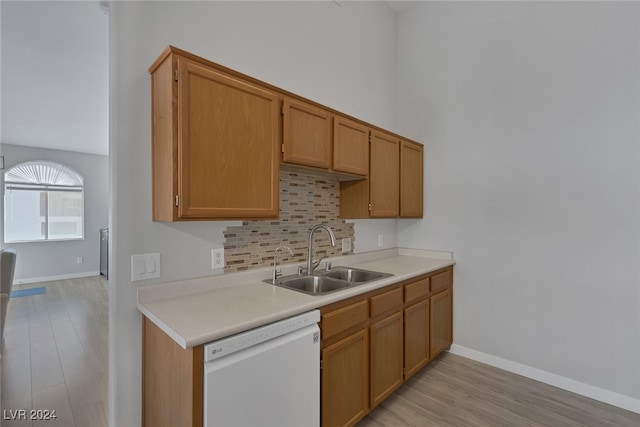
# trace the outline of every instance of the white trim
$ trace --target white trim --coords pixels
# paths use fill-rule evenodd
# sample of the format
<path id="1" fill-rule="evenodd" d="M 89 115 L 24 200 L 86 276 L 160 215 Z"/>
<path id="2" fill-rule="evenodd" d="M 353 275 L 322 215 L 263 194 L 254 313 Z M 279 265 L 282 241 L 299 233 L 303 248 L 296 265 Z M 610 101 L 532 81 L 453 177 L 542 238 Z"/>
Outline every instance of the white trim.
<path id="1" fill-rule="evenodd" d="M 13 285 L 29 284 L 32 283 L 45 282 L 57 280 L 61 280 L 86 277 L 99 276 L 101 272 L 97 271 L 92 271 L 90 272 L 85 272 L 52 276 L 37 277 L 33 278 L 18 279 L 14 279 Z"/>
<path id="2" fill-rule="evenodd" d="M 535 368 L 465 347 L 456 344 L 452 344 L 449 350 L 452 353 L 535 380 L 615 406 L 636 413 L 640 413 L 640 399 L 635 398 L 617 393 L 587 384 L 565 377 Z"/>

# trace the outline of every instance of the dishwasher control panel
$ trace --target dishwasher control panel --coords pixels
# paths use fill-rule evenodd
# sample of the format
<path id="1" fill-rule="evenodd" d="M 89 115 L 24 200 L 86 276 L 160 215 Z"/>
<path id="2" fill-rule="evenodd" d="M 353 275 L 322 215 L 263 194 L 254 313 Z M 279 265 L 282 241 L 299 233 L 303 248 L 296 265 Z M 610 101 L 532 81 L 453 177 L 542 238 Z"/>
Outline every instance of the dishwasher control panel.
<path id="1" fill-rule="evenodd" d="M 320 320 L 320 312 L 316 310 L 315 310 L 278 321 L 244 332 L 206 344 L 204 347 L 204 361 L 209 362 L 250 347 L 300 329 L 317 324 Z M 319 341 L 319 336 L 314 336 L 314 343 Z"/>

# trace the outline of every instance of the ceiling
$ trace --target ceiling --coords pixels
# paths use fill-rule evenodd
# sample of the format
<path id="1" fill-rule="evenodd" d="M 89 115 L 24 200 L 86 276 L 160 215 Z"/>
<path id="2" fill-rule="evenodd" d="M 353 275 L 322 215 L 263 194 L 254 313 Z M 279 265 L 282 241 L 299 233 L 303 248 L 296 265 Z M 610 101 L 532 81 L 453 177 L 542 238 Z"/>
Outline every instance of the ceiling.
<path id="1" fill-rule="evenodd" d="M 0 38 L 1 42 L 1 104 L 0 139 L 2 143 L 107 155 L 109 140 L 109 63 L 108 16 L 96 1 L 4 1 L 0 2 L 1 14 Z"/>

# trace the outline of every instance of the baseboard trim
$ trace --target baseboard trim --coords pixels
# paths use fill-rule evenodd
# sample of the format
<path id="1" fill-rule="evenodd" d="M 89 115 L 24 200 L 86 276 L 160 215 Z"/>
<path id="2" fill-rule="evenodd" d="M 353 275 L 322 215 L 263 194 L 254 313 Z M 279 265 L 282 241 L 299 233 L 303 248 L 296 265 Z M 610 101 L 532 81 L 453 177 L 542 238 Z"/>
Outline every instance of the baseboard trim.
<path id="1" fill-rule="evenodd" d="M 636 413 L 640 413 L 640 399 L 635 399 L 631 397 L 603 389 L 535 368 L 455 344 L 452 344 L 449 350 L 452 353 L 458 355 L 510 372 L 547 384 L 587 397 Z"/>
<path id="2" fill-rule="evenodd" d="M 100 275 L 100 271 L 93 271 L 89 272 L 85 272 L 70 274 L 52 276 L 48 276 L 31 278 L 18 279 L 14 279 L 13 285 L 30 284 L 32 283 L 45 282 L 57 280 L 61 280 L 79 278 L 96 276 Z"/>

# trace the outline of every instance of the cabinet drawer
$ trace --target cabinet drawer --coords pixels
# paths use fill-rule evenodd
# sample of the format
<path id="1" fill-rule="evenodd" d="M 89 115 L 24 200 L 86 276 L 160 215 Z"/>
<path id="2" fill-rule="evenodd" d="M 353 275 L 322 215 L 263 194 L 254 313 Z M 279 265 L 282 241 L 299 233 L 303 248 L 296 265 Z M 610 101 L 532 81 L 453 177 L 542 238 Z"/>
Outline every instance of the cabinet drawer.
<path id="1" fill-rule="evenodd" d="M 378 315 L 397 309 L 401 306 L 403 301 L 402 288 L 397 288 L 379 295 L 374 296 L 370 298 L 370 309 L 371 317 L 375 317 Z"/>
<path id="2" fill-rule="evenodd" d="M 322 315 L 321 323 L 323 340 L 339 333 L 347 330 L 368 320 L 368 300 L 364 300 Z"/>
<path id="3" fill-rule="evenodd" d="M 409 284 L 405 286 L 405 304 L 419 299 L 425 297 L 429 294 L 429 287 L 430 279 L 431 278 L 427 277 L 422 279 L 415 282 Z"/>
<path id="4" fill-rule="evenodd" d="M 453 269 L 449 269 L 441 273 L 435 275 L 431 277 L 431 292 L 436 292 L 447 288 L 448 287 L 452 286 L 453 277 L 452 270 Z"/>

